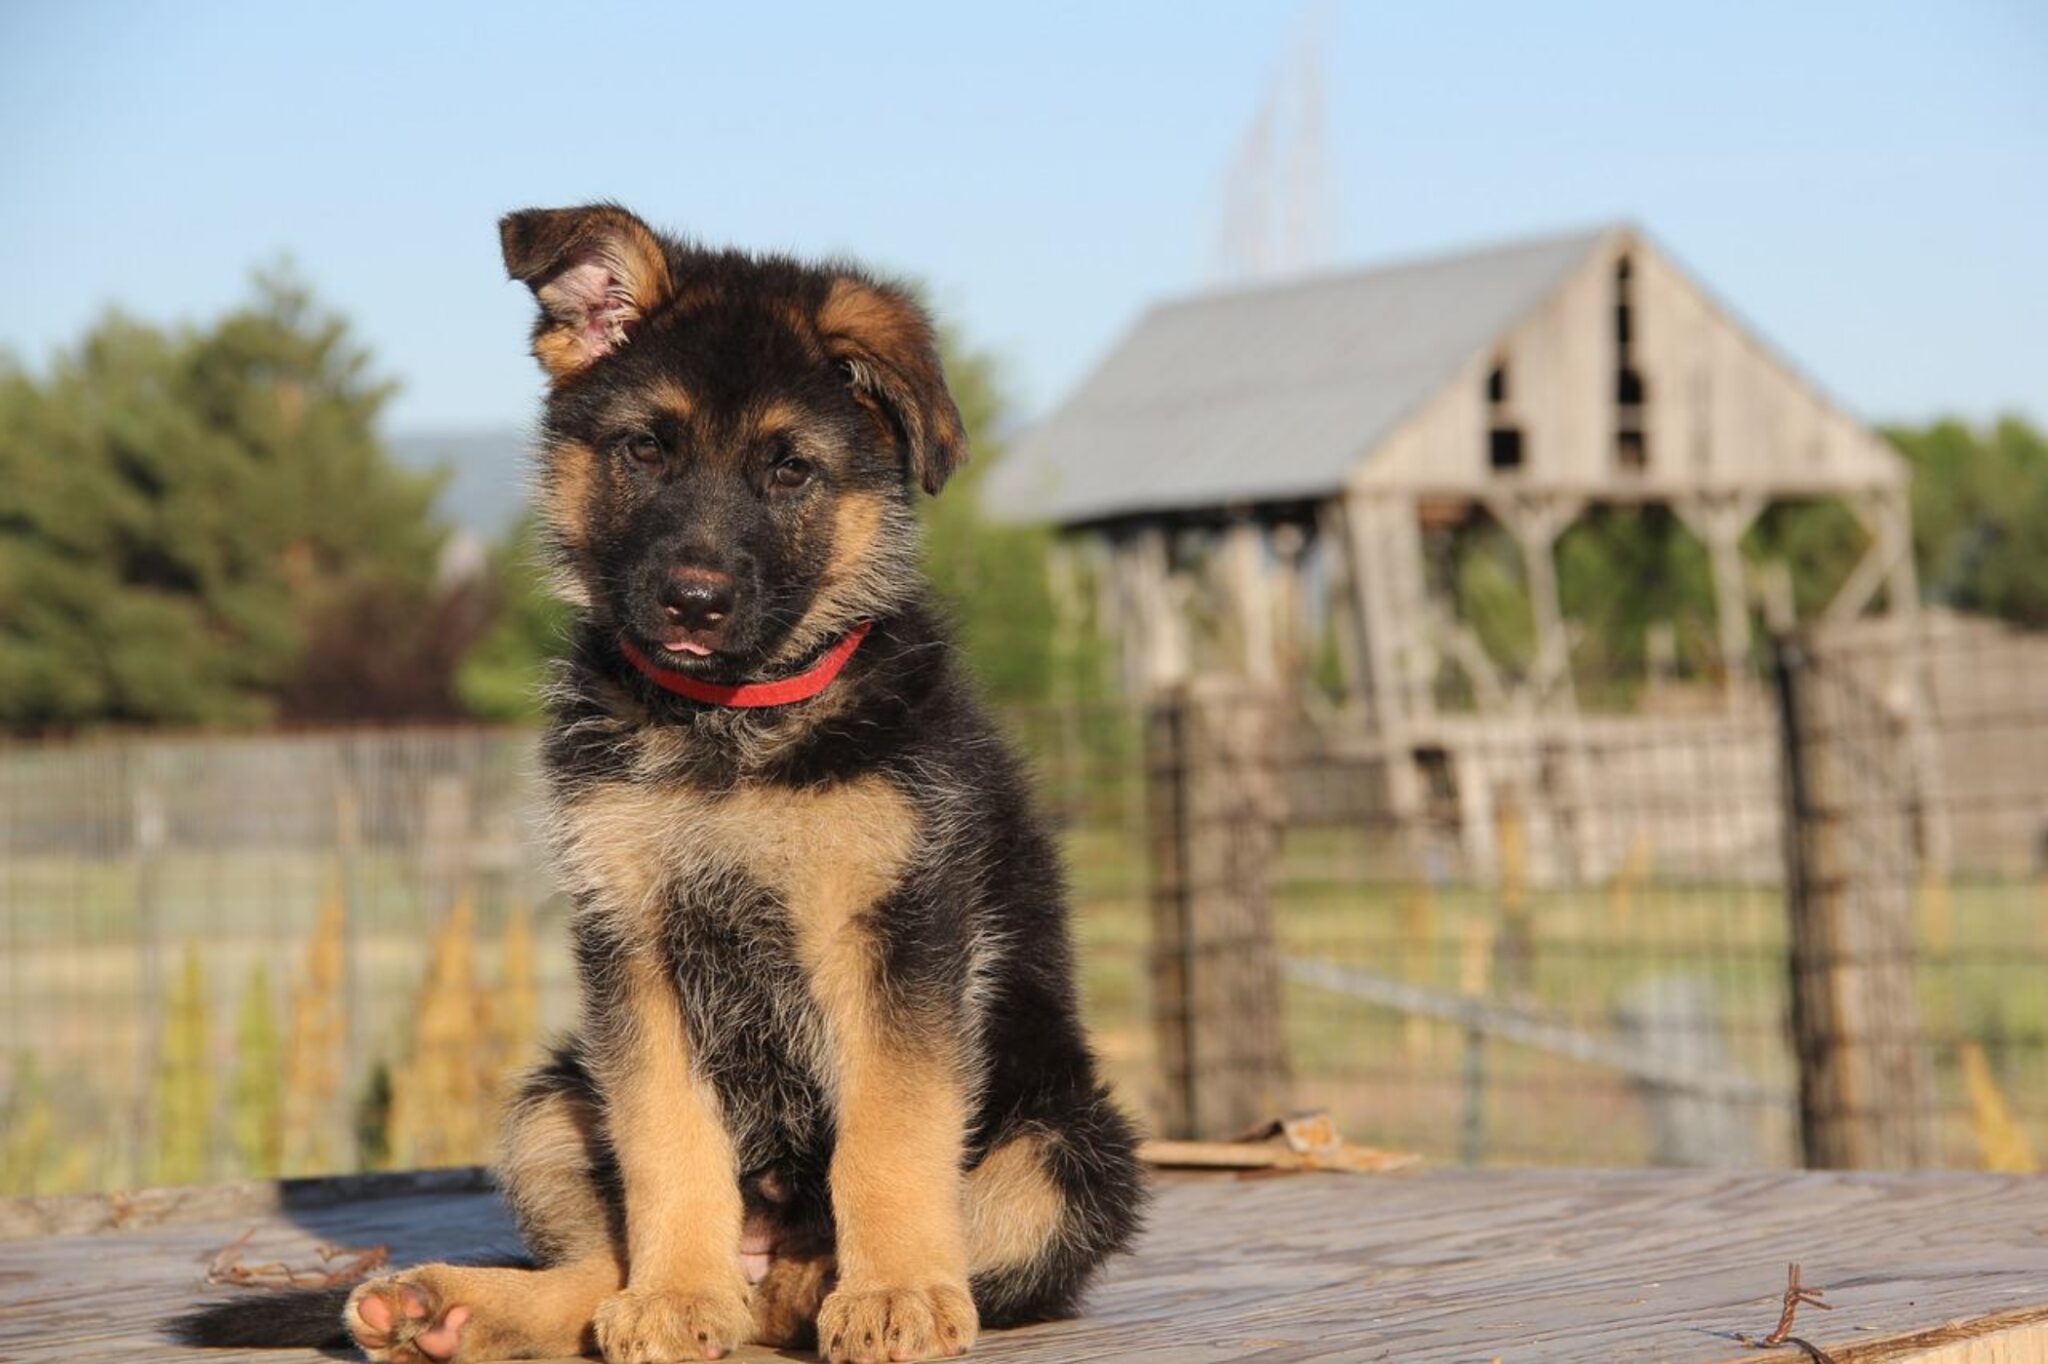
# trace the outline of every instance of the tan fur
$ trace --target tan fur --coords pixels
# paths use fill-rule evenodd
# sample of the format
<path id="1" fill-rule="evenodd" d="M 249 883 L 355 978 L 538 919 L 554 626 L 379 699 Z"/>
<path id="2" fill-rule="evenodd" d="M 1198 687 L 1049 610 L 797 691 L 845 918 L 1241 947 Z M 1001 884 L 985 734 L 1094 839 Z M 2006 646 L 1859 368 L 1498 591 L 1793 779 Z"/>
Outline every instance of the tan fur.
<path id="1" fill-rule="evenodd" d="M 708 1082 L 693 1072 L 681 1004 L 659 948 L 661 891 L 678 868 L 677 845 L 690 840 L 696 802 L 671 790 L 622 784 L 605 787 L 565 811 L 564 866 L 572 882 L 591 895 L 587 911 L 609 915 L 627 944 L 620 964 L 631 1022 L 623 1048 L 601 1054 L 599 1079 L 607 1094 L 610 1136 L 618 1158 L 627 1209 L 628 1291 L 599 1314 L 598 1329 L 608 1359 L 658 1357 L 678 1341 L 709 1331 L 713 1348 L 731 1348 L 734 1323 L 749 1321 L 745 1282 L 734 1259 L 744 1218 L 732 1145 Z"/>
<path id="2" fill-rule="evenodd" d="M 783 652 L 789 654 L 812 649 L 821 633 L 847 627 L 850 617 L 858 614 L 857 605 L 873 597 L 875 574 L 889 571 L 892 565 L 878 564 L 875 551 L 888 509 L 882 498 L 874 494 L 851 492 L 838 499 L 832 512 L 832 548 L 816 594 Z"/>
<path id="3" fill-rule="evenodd" d="M 636 1289 L 744 1292 L 734 1258 L 741 1234 L 743 1212 L 732 1148 L 711 1088 L 691 1067 L 687 1033 L 675 987 L 656 952 L 635 947 L 623 964 L 631 1021 L 623 1054 L 602 1056 L 600 1078 L 608 1099 L 608 1134 L 617 1157 L 625 1192 L 629 1284 Z"/>
<path id="4" fill-rule="evenodd" d="M 832 550 L 824 573 L 825 591 L 858 576 L 866 562 L 882 522 L 884 509 L 881 497 L 872 494 L 849 493 L 839 498 L 834 508 Z"/>
<path id="5" fill-rule="evenodd" d="M 537 335 L 532 345 L 532 354 L 545 370 L 558 381 L 578 371 L 587 364 L 587 350 L 578 334 L 565 328 L 556 328 Z"/>
<path id="6" fill-rule="evenodd" d="M 820 1353 L 830 1363 L 878 1364 L 885 1360 L 914 1360 L 962 1354 L 972 1345 L 978 1330 L 975 1306 L 965 1284 L 942 1284 L 920 1289 L 887 1288 L 863 1291 L 842 1284 L 821 1306 L 816 1327 Z"/>
<path id="7" fill-rule="evenodd" d="M 814 1343 L 817 1314 L 832 1285 L 834 1262 L 830 1255 L 776 1259 L 762 1279 L 752 1287 L 755 1343 L 788 1348 L 804 1348 Z"/>
<path id="8" fill-rule="evenodd" d="M 814 838 L 864 855 L 809 869 L 797 919 L 797 949 L 826 1027 L 838 1124 L 831 1179 L 840 1285 L 820 1308 L 819 1336 L 829 1359 L 860 1357 L 870 1336 L 884 1341 L 883 1352 L 914 1358 L 968 1344 L 974 1332 L 961 1204 L 961 1168 L 969 1100 L 946 1030 L 908 1033 L 877 998 L 878 963 L 867 912 L 893 883 L 916 838 L 916 825 L 906 802 L 891 790 L 888 799 L 869 794 L 814 813 Z"/>
<path id="9" fill-rule="evenodd" d="M 593 1332 L 606 1364 L 668 1364 L 672 1361 L 721 1357 L 748 1340 L 754 1327 L 747 1298 L 726 1293 L 646 1290 L 631 1287 L 600 1302 L 593 1317 Z"/>
<path id="10" fill-rule="evenodd" d="M 411 1341 L 418 1330 L 432 1325 L 449 1307 L 466 1306 L 470 1316 L 460 1331 L 461 1346 L 455 1362 L 556 1358 L 587 1354 L 595 1345 L 592 1320 L 600 1302 L 620 1287 L 620 1267 L 611 1256 L 598 1256 L 543 1270 L 528 1270 L 431 1264 L 393 1274 L 360 1286 L 350 1298 L 344 1320 L 373 1361 L 407 1364 L 428 1359 Z M 375 1294 L 386 1299 L 394 1327 L 384 1334 L 373 1331 L 358 1311 L 364 1299 Z M 407 1289 L 424 1297 L 427 1315 L 414 1321 L 406 1315 L 404 1304 Z"/>
<path id="11" fill-rule="evenodd" d="M 546 1230 L 545 1258 L 558 1261 L 617 1255 L 608 1209 L 591 1177 L 598 1145 L 597 1117 L 588 1105 L 560 1093 L 549 1093 L 544 1099 L 520 1103 L 502 1128 L 496 1166 L 500 1187 L 517 1193 L 524 1222 Z"/>
<path id="12" fill-rule="evenodd" d="M 598 454 L 580 442 L 566 441 L 550 446 L 542 503 L 548 527 L 560 544 L 574 556 L 580 556 L 588 544 L 588 511 L 592 493 L 600 476 Z"/>
<path id="13" fill-rule="evenodd" d="M 838 1135 L 830 1177 L 842 1275 L 850 1285 L 891 1286 L 965 1282 L 967 1269 L 960 1169 L 967 1113 L 967 1096 L 951 1057 L 921 1053 L 891 1033 L 872 1000 L 872 967 L 867 944 L 845 943 L 833 946 L 814 979 L 814 989 L 826 1014 L 838 1063 Z"/>
<path id="14" fill-rule="evenodd" d="M 873 369 L 878 366 L 919 394 L 945 393 L 930 329 L 913 303 L 858 280 L 842 277 L 836 280 L 814 319 L 828 354 L 852 366 L 857 394 L 866 402 L 878 382 Z M 964 454 L 965 436 L 957 409 L 950 400 L 913 402 L 895 407 L 894 416 L 903 423 L 914 451 L 929 449 L 935 459 L 949 469 Z M 928 491 L 937 487 L 926 474 Z"/>
<path id="15" fill-rule="evenodd" d="M 650 408 L 661 413 L 686 421 L 693 417 L 697 409 L 697 401 L 694 395 L 673 380 L 665 377 L 655 379 L 644 392 L 644 399 Z"/>
<path id="16" fill-rule="evenodd" d="M 778 434 L 800 430 L 806 419 L 806 411 L 797 404 L 783 400 L 773 400 L 766 404 L 753 419 L 752 427 L 755 438 L 764 438 Z"/>
<path id="17" fill-rule="evenodd" d="M 896 354 L 922 341 L 926 327 L 906 305 L 859 280 L 843 277 L 835 280 L 815 319 L 819 329 L 827 338 L 847 338 L 876 354 Z"/>
<path id="18" fill-rule="evenodd" d="M 1065 1199 L 1052 1181 L 1046 1166 L 1047 1137 L 1035 1132 L 1015 1137 L 992 1150 L 968 1177 L 966 1197 L 966 1235 L 970 1268 L 976 1273 L 1027 1266 L 1045 1252 L 1059 1234 L 1065 1213 Z"/>
<path id="19" fill-rule="evenodd" d="M 606 906 L 641 914 L 653 910 L 658 893 L 686 873 L 726 869 L 742 871 L 780 896 L 799 926 L 819 920 L 838 922 L 870 905 L 893 884 L 911 857 L 917 838 L 915 815 L 903 794 L 880 777 L 814 790 L 748 786 L 723 794 L 664 784 L 613 783 L 582 794 L 560 813 L 560 851 L 572 888 L 596 894 Z"/>

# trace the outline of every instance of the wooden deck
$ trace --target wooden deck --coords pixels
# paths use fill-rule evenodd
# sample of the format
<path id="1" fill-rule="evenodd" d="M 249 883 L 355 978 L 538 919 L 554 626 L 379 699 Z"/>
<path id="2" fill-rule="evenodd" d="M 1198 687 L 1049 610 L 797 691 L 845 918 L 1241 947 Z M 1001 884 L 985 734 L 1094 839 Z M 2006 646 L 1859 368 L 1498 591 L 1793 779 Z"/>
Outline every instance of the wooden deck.
<path id="1" fill-rule="evenodd" d="M 1577 1361 L 1788 1361 L 1815 1358 L 1800 1348 L 1746 1349 L 1735 1334 L 1765 1335 L 1777 1320 L 1787 1261 L 1801 1261 L 1807 1283 L 1824 1287 L 1833 1311 L 1800 1310 L 1797 1332 L 1840 1364 L 1912 1359 L 1953 1364 L 2037 1364 L 2048 1359 L 2048 1181 L 2007 1176 L 1528 1172 L 1433 1172 L 1407 1175 L 1172 1176 L 1161 1179 L 1151 1227 L 1139 1253 L 1116 1266 L 1080 1320 L 985 1336 L 974 1357 L 989 1361 Z M 0 1203 L 0 1302 L 0 1360 L 257 1360 L 293 1364 L 324 1357 L 300 1352 L 185 1354 L 153 1333 L 162 1315 L 203 1295 L 206 1261 L 253 1226 L 245 1259 L 310 1262 L 315 1244 L 388 1245 L 399 1261 L 510 1246 L 510 1224 L 478 1179 L 449 1175 L 150 1194 L 123 1199 Z"/>

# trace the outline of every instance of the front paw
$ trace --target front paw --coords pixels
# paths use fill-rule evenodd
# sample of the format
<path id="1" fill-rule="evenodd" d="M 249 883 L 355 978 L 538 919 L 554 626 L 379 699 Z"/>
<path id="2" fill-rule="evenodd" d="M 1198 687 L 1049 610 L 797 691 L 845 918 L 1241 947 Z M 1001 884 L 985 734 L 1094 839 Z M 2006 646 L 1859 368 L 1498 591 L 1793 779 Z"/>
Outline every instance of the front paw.
<path id="1" fill-rule="evenodd" d="M 964 1354 L 973 1343 L 979 1325 L 976 1310 L 965 1285 L 946 1283 L 923 1288 L 864 1289 L 842 1286 L 826 1298 L 819 1311 L 817 1328 L 820 1352 L 830 1364 L 878 1364 L 882 1361 L 906 1361 Z"/>
<path id="2" fill-rule="evenodd" d="M 753 1315 L 746 1296 L 738 1291 L 677 1292 L 627 1288 L 600 1303 L 593 1318 L 594 1333 L 605 1364 L 668 1364 L 672 1361 L 719 1359 L 750 1338 Z"/>

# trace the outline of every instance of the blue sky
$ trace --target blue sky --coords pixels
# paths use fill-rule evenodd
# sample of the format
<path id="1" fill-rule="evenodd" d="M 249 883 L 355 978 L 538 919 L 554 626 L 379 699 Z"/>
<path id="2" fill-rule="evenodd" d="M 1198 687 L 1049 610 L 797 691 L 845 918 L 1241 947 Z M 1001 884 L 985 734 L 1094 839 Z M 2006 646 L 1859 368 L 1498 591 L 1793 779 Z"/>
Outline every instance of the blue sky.
<path id="1" fill-rule="evenodd" d="M 198 319 L 243 297 L 251 267 L 288 255 L 326 301 L 346 312 L 403 391 L 390 416 L 396 430 L 522 423 L 538 389 L 524 346 L 529 301 L 501 276 L 492 222 L 506 208 L 616 197 L 658 223 L 753 246 L 851 252 L 923 279 L 965 334 L 1004 357 L 1022 414 L 1042 412 L 1151 298 L 1200 286 L 1211 268 L 1224 166 L 1299 27 L 1294 6 L 1258 3 L 456 5 L 0 4 L 0 346 L 36 365 L 111 304 L 152 319 Z M 1337 3 L 1325 52 L 1337 262 L 1361 262 L 1624 216 L 1640 221 L 1828 390 L 1874 420 L 2048 408 L 2048 7 L 2024 0 L 1838 4 L 1593 5 Z"/>

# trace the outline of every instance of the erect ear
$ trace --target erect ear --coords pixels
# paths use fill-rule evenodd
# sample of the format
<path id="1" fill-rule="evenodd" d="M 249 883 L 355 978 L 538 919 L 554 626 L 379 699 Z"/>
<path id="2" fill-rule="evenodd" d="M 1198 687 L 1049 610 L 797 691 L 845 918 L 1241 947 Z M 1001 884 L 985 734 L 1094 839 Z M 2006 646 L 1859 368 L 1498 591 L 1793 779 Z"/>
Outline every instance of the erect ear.
<path id="1" fill-rule="evenodd" d="M 835 279 L 816 319 L 828 353 L 845 366 L 857 398 L 883 416 L 903 438 L 910 469 L 927 492 L 936 495 L 966 456 L 966 439 L 959 412 L 947 388 L 931 323 L 915 301 L 898 289 L 844 276 Z"/>
<path id="2" fill-rule="evenodd" d="M 500 220 L 501 248 L 509 276 L 530 286 L 542 310 L 533 333 L 532 353 L 557 381 L 578 372 L 626 342 L 635 323 L 665 302 L 674 292 L 666 255 L 658 238 L 638 217 L 619 207 L 600 204 L 560 209 L 530 209 L 508 214 Z"/>

